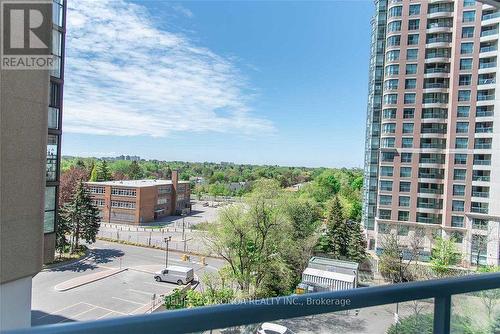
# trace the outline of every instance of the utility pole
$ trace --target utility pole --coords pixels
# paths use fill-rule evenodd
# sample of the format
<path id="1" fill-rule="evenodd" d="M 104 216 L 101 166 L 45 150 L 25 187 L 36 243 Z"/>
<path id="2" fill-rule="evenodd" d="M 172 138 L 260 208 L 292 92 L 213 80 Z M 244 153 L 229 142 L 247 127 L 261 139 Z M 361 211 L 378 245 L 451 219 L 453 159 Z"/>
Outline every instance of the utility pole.
<path id="1" fill-rule="evenodd" d="M 399 255 L 399 283 L 402 283 L 403 279 L 402 274 L 403 274 L 402 270 L 403 252 L 402 250 Z M 398 332 L 399 314 L 399 301 L 396 305 L 395 321 L 396 331 L 397 332 Z"/>
<path id="2" fill-rule="evenodd" d="M 169 246 L 168 248 L 169 243 L 171 240 L 171 236 L 167 236 L 169 237 L 165 237 L 164 240 L 166 244 L 166 249 L 165 247 L 166 252 L 165 265 L 166 269 L 168 266 L 168 256 Z"/>

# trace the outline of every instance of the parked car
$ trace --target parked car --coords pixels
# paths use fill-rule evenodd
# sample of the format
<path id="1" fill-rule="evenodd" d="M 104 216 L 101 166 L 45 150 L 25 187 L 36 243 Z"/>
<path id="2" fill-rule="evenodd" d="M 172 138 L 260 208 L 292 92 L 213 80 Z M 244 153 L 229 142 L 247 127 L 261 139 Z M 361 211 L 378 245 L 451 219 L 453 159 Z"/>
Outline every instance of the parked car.
<path id="1" fill-rule="evenodd" d="M 257 332 L 257 334 L 294 334 L 293 332 L 286 327 L 278 324 L 266 322 L 267 323 L 262 323 L 260 327 Z"/>
<path id="2" fill-rule="evenodd" d="M 169 266 L 162 270 L 155 273 L 154 277 L 157 282 L 168 282 L 175 283 L 179 285 L 186 284 L 194 280 L 194 272 L 192 268 L 179 266 Z"/>

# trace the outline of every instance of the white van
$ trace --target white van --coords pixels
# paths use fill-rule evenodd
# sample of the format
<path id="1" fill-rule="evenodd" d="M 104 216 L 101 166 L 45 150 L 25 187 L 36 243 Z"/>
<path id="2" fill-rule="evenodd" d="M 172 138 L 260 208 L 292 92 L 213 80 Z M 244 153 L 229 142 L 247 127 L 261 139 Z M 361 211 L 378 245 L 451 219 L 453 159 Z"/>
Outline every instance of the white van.
<path id="1" fill-rule="evenodd" d="M 190 282 L 194 279 L 194 272 L 192 268 L 179 266 L 168 266 L 167 268 L 160 271 L 156 272 L 154 277 L 157 282 L 167 282 L 176 283 L 179 285 L 186 284 Z"/>

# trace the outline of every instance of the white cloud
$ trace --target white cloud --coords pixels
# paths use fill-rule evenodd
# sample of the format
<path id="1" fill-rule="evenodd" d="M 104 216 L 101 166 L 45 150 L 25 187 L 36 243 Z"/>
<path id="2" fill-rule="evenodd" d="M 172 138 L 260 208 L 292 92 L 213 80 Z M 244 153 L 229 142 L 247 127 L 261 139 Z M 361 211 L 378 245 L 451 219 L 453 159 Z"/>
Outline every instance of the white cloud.
<path id="1" fill-rule="evenodd" d="M 230 59 L 217 55 L 206 48 L 195 45 L 191 40 L 182 34 L 165 31 L 155 27 L 146 9 L 141 6 L 118 0 L 106 1 L 69 1 L 66 54 L 64 131 L 91 134 L 129 136 L 144 135 L 158 137 L 166 136 L 175 131 L 188 132 L 229 132 L 247 134 L 275 131 L 271 121 L 254 116 L 249 105 L 253 92 L 245 78 Z"/>

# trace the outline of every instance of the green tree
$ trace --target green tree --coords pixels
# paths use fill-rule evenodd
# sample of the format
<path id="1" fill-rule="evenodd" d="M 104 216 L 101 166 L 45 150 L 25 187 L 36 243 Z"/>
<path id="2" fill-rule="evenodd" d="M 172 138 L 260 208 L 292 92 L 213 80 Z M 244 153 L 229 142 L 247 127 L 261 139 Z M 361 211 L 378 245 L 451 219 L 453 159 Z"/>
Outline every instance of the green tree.
<path id="1" fill-rule="evenodd" d="M 358 262 L 359 263 L 365 260 L 367 256 L 366 249 L 367 245 L 365 237 L 360 223 L 352 221 L 348 225 L 349 229 L 348 236 L 349 237 L 348 241 L 347 258 L 352 261 Z"/>
<path id="2" fill-rule="evenodd" d="M 129 166 L 127 173 L 128 177 L 133 180 L 141 179 L 143 177 L 143 173 L 142 170 L 137 161 L 134 160 Z"/>
<path id="3" fill-rule="evenodd" d="M 96 164 L 93 164 L 91 171 L 90 177 L 89 181 L 92 182 L 97 182 L 98 180 L 98 168 Z"/>
<path id="4" fill-rule="evenodd" d="M 424 314 L 415 314 L 402 318 L 398 324 L 393 324 L 388 328 L 387 334 L 433 334 L 433 314 L 426 313 Z M 473 326 L 470 318 L 457 315 L 452 315 L 451 320 L 451 333 L 464 334 L 483 334 L 483 331 Z"/>
<path id="5" fill-rule="evenodd" d="M 108 167 L 106 160 L 102 160 L 102 162 L 94 167 L 91 174 L 91 181 L 99 181 L 97 182 L 107 181 L 111 180 L 111 173 Z"/>
<path id="6" fill-rule="evenodd" d="M 65 230 L 70 232 L 70 237 L 71 251 L 72 253 L 78 250 L 80 245 L 80 240 L 82 239 L 89 243 L 94 243 L 99 227 L 100 218 L 98 209 L 92 202 L 90 195 L 84 186 L 82 182 L 80 182 L 73 198 L 70 202 L 62 207 L 60 211 L 60 220 L 61 226 L 65 226 Z"/>
<path id="7" fill-rule="evenodd" d="M 290 252 L 290 247 L 294 247 L 297 243 L 291 241 L 292 226 L 281 205 L 283 192 L 275 181 L 262 179 L 256 182 L 253 192 L 245 198 L 245 203 L 241 205 L 233 205 L 220 210 L 218 220 L 209 227 L 209 236 L 207 241 L 212 251 L 221 257 L 226 261 L 229 277 L 236 283 L 241 294 L 248 296 L 264 297 L 283 290 L 282 281 L 290 281 L 293 272 L 286 263 L 286 254 Z"/>
<path id="8" fill-rule="evenodd" d="M 381 244 L 382 252 L 379 258 L 379 270 L 382 276 L 393 283 L 412 281 L 414 279 L 413 274 L 410 269 L 411 259 L 403 261 L 402 257 L 403 255 L 402 248 L 396 235 L 392 234 L 387 234 L 382 240 Z"/>
<path id="9" fill-rule="evenodd" d="M 343 215 L 343 209 L 338 196 L 333 196 L 335 197 L 331 200 L 327 209 L 327 215 L 326 220 L 327 220 L 326 243 L 325 241 L 326 248 L 322 250 L 331 255 L 335 258 L 344 259 L 348 256 L 348 245 L 349 237 L 348 235 L 349 231 L 346 220 Z"/>
<path id="10" fill-rule="evenodd" d="M 431 267 L 434 273 L 439 277 L 443 277 L 449 275 L 452 271 L 452 267 L 458 264 L 461 258 L 460 253 L 457 248 L 455 244 L 455 240 L 453 238 L 447 239 L 441 238 L 443 237 L 438 237 L 435 241 L 434 246 L 431 253 Z"/>

